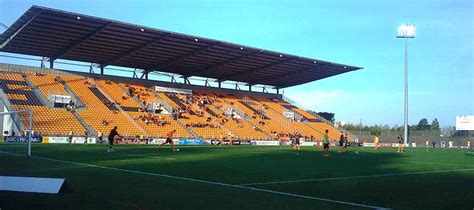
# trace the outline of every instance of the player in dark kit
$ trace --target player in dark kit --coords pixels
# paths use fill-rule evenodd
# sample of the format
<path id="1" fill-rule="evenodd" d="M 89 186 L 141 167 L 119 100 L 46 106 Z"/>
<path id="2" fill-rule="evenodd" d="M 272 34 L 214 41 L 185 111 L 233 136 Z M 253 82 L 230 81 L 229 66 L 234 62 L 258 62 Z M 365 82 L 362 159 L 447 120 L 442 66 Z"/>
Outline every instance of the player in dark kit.
<path id="1" fill-rule="evenodd" d="M 158 148 L 160 148 L 164 145 L 166 144 L 170 144 L 172 149 L 172 151 L 178 151 L 180 150 L 175 150 L 173 140 L 172 142 L 172 138 L 174 134 L 175 132 L 176 134 L 176 130 L 173 130 L 169 132 L 168 131 L 166 141 L 164 143 L 160 144 Z"/>
<path id="2" fill-rule="evenodd" d="M 292 137 L 294 141 L 294 149 L 297 153 L 297 155 L 300 155 L 300 138 L 301 136 L 297 133 L 296 133 L 292 135 Z"/>
<path id="3" fill-rule="evenodd" d="M 345 152 L 344 151 L 344 144 L 345 140 L 344 135 L 345 134 L 341 133 L 339 141 L 339 153 Z"/>
<path id="4" fill-rule="evenodd" d="M 114 140 L 115 136 L 119 136 L 123 138 L 120 134 L 118 134 L 117 130 L 117 126 L 115 126 L 110 132 L 109 136 L 108 137 L 109 145 L 108 152 L 114 152 L 113 147 L 112 149 L 114 142 Z"/>
<path id="5" fill-rule="evenodd" d="M 344 142 L 344 150 L 347 148 L 348 144 L 348 135 L 349 134 L 345 133 Z"/>

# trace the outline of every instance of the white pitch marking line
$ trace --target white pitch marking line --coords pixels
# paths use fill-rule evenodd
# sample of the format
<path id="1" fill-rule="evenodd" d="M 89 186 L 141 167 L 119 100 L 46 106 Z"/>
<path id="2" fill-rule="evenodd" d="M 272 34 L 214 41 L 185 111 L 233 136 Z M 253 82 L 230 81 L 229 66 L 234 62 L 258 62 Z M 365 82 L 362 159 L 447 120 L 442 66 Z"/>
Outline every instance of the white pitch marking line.
<path id="1" fill-rule="evenodd" d="M 287 196 L 292 197 L 308 199 L 328 202 L 346 205 L 361 207 L 372 209 L 389 209 L 387 208 L 381 207 L 362 204 L 355 203 L 323 198 L 316 197 L 297 194 L 277 191 L 244 186 L 217 182 L 203 180 L 183 177 L 161 174 L 140 171 L 110 167 L 76 162 L 49 158 L 44 157 L 30 156 L 33 158 L 50 161 L 77 165 L 90 167 L 95 168 L 105 169 L 123 172 L 153 176 L 182 180 L 193 182 L 229 187 L 249 190 Z"/>
<path id="2" fill-rule="evenodd" d="M 474 165 L 469 165 L 465 164 L 467 165 L 461 164 L 457 164 L 441 163 L 428 162 L 416 161 L 402 161 L 405 162 L 412 163 L 425 164 L 440 165 L 458 166 L 473 167 L 474 167 Z"/>
<path id="3" fill-rule="evenodd" d="M 470 167 L 474 167 L 474 165 L 462 164 L 458 164 L 442 163 L 429 162 L 417 161 L 402 161 L 400 162 L 413 163 L 424 164 L 441 165 L 458 166 Z M 357 156 L 355 157 L 334 157 L 334 156 L 330 158 L 346 159 L 350 159 L 355 160 Z"/>
<path id="4" fill-rule="evenodd" d="M 398 176 L 411 175 L 424 174 L 445 173 L 449 172 L 468 171 L 474 171 L 474 167 L 469 169 L 456 169 L 448 170 L 426 171 L 415 172 L 397 173 L 385 174 L 367 175 L 361 176 L 339 177 L 330 178 L 308 179 L 296 180 L 278 181 L 268 182 L 252 183 L 240 184 L 240 186 L 249 186 L 262 185 L 275 184 L 296 183 L 303 182 L 324 181 L 342 180 L 349 179 L 355 179 L 370 178 L 383 177 Z"/>

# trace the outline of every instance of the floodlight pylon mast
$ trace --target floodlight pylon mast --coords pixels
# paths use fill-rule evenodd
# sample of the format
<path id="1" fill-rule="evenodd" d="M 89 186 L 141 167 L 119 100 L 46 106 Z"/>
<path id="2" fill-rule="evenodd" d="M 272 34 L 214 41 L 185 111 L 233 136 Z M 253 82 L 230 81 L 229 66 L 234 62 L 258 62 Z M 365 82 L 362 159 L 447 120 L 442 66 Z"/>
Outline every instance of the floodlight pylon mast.
<path id="1" fill-rule="evenodd" d="M 408 142 L 408 38 L 406 38 L 404 39 L 405 45 L 405 49 L 404 76 L 404 85 L 405 89 L 404 94 L 404 144 L 407 144 Z"/>
<path id="2" fill-rule="evenodd" d="M 415 36 L 416 30 L 415 26 L 411 25 L 402 25 L 398 28 L 397 33 L 397 38 L 403 38 L 404 40 L 404 94 L 404 144 L 408 144 L 408 39 L 410 38 L 414 38 Z"/>

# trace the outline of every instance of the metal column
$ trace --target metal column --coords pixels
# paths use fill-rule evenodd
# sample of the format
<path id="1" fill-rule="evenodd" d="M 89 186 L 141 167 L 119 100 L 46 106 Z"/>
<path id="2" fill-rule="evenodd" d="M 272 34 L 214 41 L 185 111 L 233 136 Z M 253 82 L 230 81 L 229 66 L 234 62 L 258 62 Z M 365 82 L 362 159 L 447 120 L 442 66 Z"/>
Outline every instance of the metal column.
<path id="1" fill-rule="evenodd" d="M 408 67 L 407 63 L 408 55 L 408 48 L 407 44 L 408 42 L 408 38 L 405 38 L 405 54 L 404 73 L 405 76 L 404 81 L 405 90 L 404 97 L 404 143 L 407 144 L 408 142 Z"/>

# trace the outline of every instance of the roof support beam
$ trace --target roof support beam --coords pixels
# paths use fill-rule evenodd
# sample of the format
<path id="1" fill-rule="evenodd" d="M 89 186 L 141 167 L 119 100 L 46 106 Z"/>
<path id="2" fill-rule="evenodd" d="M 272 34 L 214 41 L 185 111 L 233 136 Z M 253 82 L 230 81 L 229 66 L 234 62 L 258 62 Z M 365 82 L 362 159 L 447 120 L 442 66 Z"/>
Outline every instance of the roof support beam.
<path id="1" fill-rule="evenodd" d="M 174 65 L 186 59 L 211 48 L 221 43 L 217 42 L 212 44 L 211 44 L 195 50 L 189 53 L 187 53 L 181 56 L 164 62 L 156 66 L 149 68 L 150 69 L 156 69 L 158 70 L 165 69 L 170 66 Z"/>
<path id="2" fill-rule="evenodd" d="M 55 60 L 54 59 L 50 59 L 49 61 L 50 65 L 50 69 L 53 69 L 54 67 L 54 62 Z"/>
<path id="3" fill-rule="evenodd" d="M 92 32 L 90 33 L 80 40 L 74 43 L 67 48 L 62 50 L 61 52 L 54 56 L 52 56 L 52 59 L 58 59 L 66 55 L 73 50 L 88 40 L 93 37 L 97 34 L 109 27 L 112 23 L 113 22 L 108 22 L 108 23 L 98 28 Z"/>
<path id="4" fill-rule="evenodd" d="M 183 78 L 184 84 L 188 84 L 191 85 L 190 81 L 188 77 L 184 76 Z"/>
<path id="5" fill-rule="evenodd" d="M 93 63 L 91 63 L 89 67 L 89 73 L 93 74 L 94 72 L 93 67 Z"/>
<path id="6" fill-rule="evenodd" d="M 255 68 L 244 72 L 238 72 L 230 75 L 223 78 L 219 78 L 222 80 L 230 80 L 234 79 L 238 77 L 245 77 L 250 75 L 256 72 L 265 70 L 281 64 L 289 62 L 297 58 L 295 57 L 287 59 L 283 60 L 282 60 L 268 64 L 264 66 Z"/>
<path id="7" fill-rule="evenodd" d="M 40 67 L 42 68 L 46 68 L 45 62 L 49 62 L 49 58 L 45 57 L 42 57 Z"/>
<path id="8" fill-rule="evenodd" d="M 141 73 L 143 74 L 140 76 L 140 79 L 146 78 L 144 79 L 148 80 L 148 77 L 149 71 L 145 70 Z"/>
<path id="9" fill-rule="evenodd" d="M 13 34 L 5 41 L 0 45 L 0 49 L 4 47 L 6 45 L 18 34 L 26 27 L 40 14 L 41 14 L 42 11 L 39 11 L 29 20 L 17 31 Z"/>
<path id="10" fill-rule="evenodd" d="M 146 48 L 151 45 L 158 43 L 161 40 L 169 36 L 171 34 L 169 33 L 159 37 L 155 38 L 145 43 L 134 48 L 115 57 L 103 63 L 102 66 L 106 66 L 120 61 L 123 59 L 128 57 Z"/>
<path id="11" fill-rule="evenodd" d="M 133 77 L 134 79 L 138 79 L 139 78 L 136 71 L 138 69 L 134 69 L 133 73 Z"/>
<path id="12" fill-rule="evenodd" d="M 206 73 L 208 72 L 219 68 L 230 63 L 235 62 L 242 59 L 255 55 L 255 54 L 263 52 L 263 50 L 261 51 L 255 51 L 242 55 L 238 56 L 222 62 L 212 65 L 206 68 L 193 71 L 188 74 L 190 75 L 194 75 Z"/>

